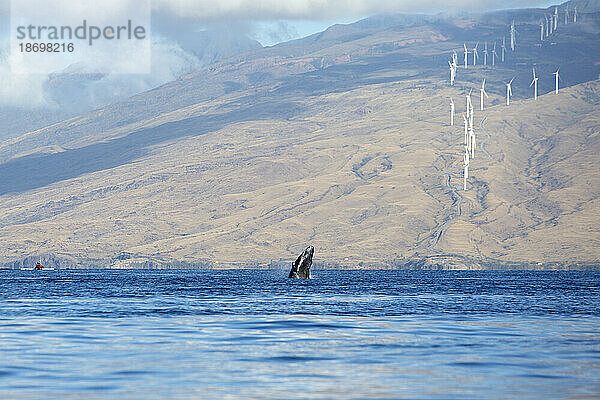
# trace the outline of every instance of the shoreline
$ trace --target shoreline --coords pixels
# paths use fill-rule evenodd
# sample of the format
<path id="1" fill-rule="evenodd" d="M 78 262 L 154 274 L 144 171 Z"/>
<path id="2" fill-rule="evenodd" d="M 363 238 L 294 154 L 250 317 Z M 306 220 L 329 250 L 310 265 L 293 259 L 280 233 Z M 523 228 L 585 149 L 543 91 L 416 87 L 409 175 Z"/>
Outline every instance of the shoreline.
<path id="1" fill-rule="evenodd" d="M 458 255 L 445 254 L 435 255 L 414 256 L 392 260 L 358 261 L 345 261 L 333 260 L 329 261 L 315 260 L 312 267 L 316 270 L 464 270 L 484 271 L 488 270 L 523 271 L 600 271 L 600 261 L 583 261 L 573 260 L 542 262 L 534 261 L 519 261 L 501 260 L 486 258 L 474 258 Z M 217 260 L 201 260 L 189 261 L 162 259 L 140 256 L 132 256 L 124 259 L 122 255 L 111 258 L 79 258 L 71 256 L 48 254 L 41 254 L 17 259 L 0 261 L 0 270 L 7 270 L 32 269 L 36 262 L 40 261 L 46 268 L 63 269 L 175 269 L 188 270 L 202 269 L 221 270 L 247 269 L 266 270 L 286 270 L 290 268 L 293 260 L 281 260 L 275 261 L 255 260 L 243 262 L 237 262 Z"/>

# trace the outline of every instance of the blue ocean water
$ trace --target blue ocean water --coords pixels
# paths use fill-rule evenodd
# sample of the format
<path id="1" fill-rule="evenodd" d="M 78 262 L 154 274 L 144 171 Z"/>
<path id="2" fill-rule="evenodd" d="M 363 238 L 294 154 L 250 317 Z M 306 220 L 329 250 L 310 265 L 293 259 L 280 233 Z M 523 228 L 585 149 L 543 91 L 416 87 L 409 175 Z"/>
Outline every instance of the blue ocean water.
<path id="1" fill-rule="evenodd" d="M 5 399 L 114 399 L 193 398 L 296 399 L 368 399 L 425 398 L 429 399 L 600 398 L 600 272 L 317 271 L 312 280 L 289 280 L 284 270 L 88 270 L 18 271 L 0 270 L 0 398 Z"/>

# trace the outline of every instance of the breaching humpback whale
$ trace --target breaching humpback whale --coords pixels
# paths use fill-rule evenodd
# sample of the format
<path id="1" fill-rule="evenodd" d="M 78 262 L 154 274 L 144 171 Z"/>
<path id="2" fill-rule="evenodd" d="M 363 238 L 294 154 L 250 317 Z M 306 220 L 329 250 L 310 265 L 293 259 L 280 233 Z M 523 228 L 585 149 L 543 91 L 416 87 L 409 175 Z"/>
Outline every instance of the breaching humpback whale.
<path id="1" fill-rule="evenodd" d="M 314 252 L 314 246 L 308 246 L 300 255 L 297 259 L 293 264 L 288 278 L 305 279 L 310 279 L 310 268 L 312 264 L 312 260 Z"/>

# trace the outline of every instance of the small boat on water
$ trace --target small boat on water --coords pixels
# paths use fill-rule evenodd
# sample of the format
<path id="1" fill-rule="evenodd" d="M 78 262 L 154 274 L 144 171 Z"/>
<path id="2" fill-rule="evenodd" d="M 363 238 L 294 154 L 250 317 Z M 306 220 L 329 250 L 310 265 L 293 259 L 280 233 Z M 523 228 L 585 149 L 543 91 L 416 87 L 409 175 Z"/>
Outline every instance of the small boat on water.
<path id="1" fill-rule="evenodd" d="M 42 262 L 37 262 L 33 269 L 34 270 L 43 270 L 45 271 L 50 270 L 54 270 L 54 268 L 50 267 L 45 267 L 40 263 Z M 21 268 L 21 270 L 31 270 L 31 268 Z"/>

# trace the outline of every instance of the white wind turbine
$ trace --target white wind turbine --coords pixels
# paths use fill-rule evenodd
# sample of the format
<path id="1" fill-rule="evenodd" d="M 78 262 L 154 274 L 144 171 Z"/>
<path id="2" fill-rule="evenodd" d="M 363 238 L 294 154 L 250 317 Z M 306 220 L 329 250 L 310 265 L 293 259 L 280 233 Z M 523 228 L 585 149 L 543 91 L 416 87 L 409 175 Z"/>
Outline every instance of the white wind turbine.
<path id="1" fill-rule="evenodd" d="M 485 90 L 485 83 L 486 81 L 484 77 L 480 91 L 480 110 L 483 111 L 484 109 L 484 96 L 490 98 Z"/>
<path id="2" fill-rule="evenodd" d="M 473 126 L 473 119 L 474 111 L 471 103 L 467 109 L 468 111 L 467 116 L 465 119 L 465 125 L 466 145 L 466 149 L 471 158 L 474 158 L 475 146 L 475 138 Z"/>
<path id="3" fill-rule="evenodd" d="M 467 48 L 466 43 L 464 43 L 464 67 L 467 68 L 468 66 L 468 56 L 469 52 Z"/>
<path id="4" fill-rule="evenodd" d="M 470 109 L 469 116 L 469 147 L 471 151 L 471 158 L 474 158 L 475 148 L 476 147 L 474 129 L 474 110 L 473 105 L 471 101 L 470 94 L 469 95 L 469 111 Z"/>
<path id="5" fill-rule="evenodd" d="M 543 41 L 544 39 L 544 23 L 543 21 L 544 20 L 540 21 L 540 30 L 541 28 L 540 35 L 540 41 Z"/>
<path id="6" fill-rule="evenodd" d="M 469 142 L 468 127 L 468 121 L 467 117 L 463 114 L 464 126 L 464 138 L 465 146 L 468 148 L 470 148 Z"/>
<path id="7" fill-rule="evenodd" d="M 514 19 L 511 24 L 510 31 L 510 41 L 511 51 L 514 51 L 515 49 L 516 40 L 515 33 L 515 26 Z"/>
<path id="8" fill-rule="evenodd" d="M 471 96 L 472 90 L 471 88 L 468 99 L 469 103 L 469 123 L 471 131 L 473 129 L 474 117 L 474 109 L 473 104 L 471 100 Z"/>
<path id="9" fill-rule="evenodd" d="M 569 17 L 568 4 L 565 8 L 565 25 L 567 25 L 569 21 Z"/>
<path id="10" fill-rule="evenodd" d="M 450 98 L 451 113 L 450 114 L 450 126 L 454 126 L 455 105 L 455 104 L 452 98 Z"/>
<path id="11" fill-rule="evenodd" d="M 577 8 L 575 5 L 574 10 L 574 23 L 578 22 L 577 21 Z"/>
<path id="12" fill-rule="evenodd" d="M 454 50 L 453 49 L 452 56 L 452 65 L 453 63 L 455 70 L 457 67 L 457 52 Z"/>
<path id="13" fill-rule="evenodd" d="M 472 90 L 466 95 L 466 115 L 467 116 L 463 115 L 465 126 L 465 143 L 470 152 L 472 145 L 472 136 L 471 131 L 472 133 L 473 117 L 473 108 L 471 100 L 471 96 Z"/>
<path id="14" fill-rule="evenodd" d="M 456 69 L 454 65 L 449 60 L 448 62 L 450 70 L 450 86 L 454 86 L 455 79 L 456 73 Z"/>
<path id="15" fill-rule="evenodd" d="M 477 65 L 478 53 L 477 49 L 478 47 L 479 42 L 478 41 L 472 51 L 473 53 L 473 64 L 474 66 Z"/>
<path id="16" fill-rule="evenodd" d="M 558 22 L 558 9 L 559 8 L 555 7 L 554 20 L 554 28 L 555 32 L 557 30 Z"/>
<path id="17" fill-rule="evenodd" d="M 545 21 L 545 36 L 548 37 L 549 35 L 549 24 L 547 15 L 544 15 Z"/>
<path id="18" fill-rule="evenodd" d="M 555 74 L 555 94 L 559 94 L 559 67 L 556 72 L 553 73 L 554 76 Z"/>
<path id="19" fill-rule="evenodd" d="M 532 70 L 533 72 L 533 79 L 530 85 L 530 87 L 534 86 L 534 100 L 537 100 L 537 96 L 538 92 L 537 88 L 538 86 L 538 79 L 539 79 L 536 75 L 534 66 Z"/>
<path id="20" fill-rule="evenodd" d="M 471 158 L 473 159 L 475 158 L 476 142 L 474 130 L 471 126 L 469 132 L 470 136 L 471 154 Z"/>
<path id="21" fill-rule="evenodd" d="M 550 29 L 550 33 L 551 35 L 554 31 L 554 16 L 552 15 L 550 15 L 550 21 L 549 19 Z"/>
<path id="22" fill-rule="evenodd" d="M 494 44 L 492 52 L 491 51 L 492 57 L 492 66 L 495 66 L 495 60 L 497 56 L 496 49 L 496 43 L 494 40 Z"/>
<path id="23" fill-rule="evenodd" d="M 505 44 L 506 38 L 504 35 L 501 49 L 501 61 L 504 62 L 505 60 L 506 42 Z"/>
<path id="24" fill-rule="evenodd" d="M 468 116 L 469 122 L 469 136 L 468 145 L 471 150 L 471 158 L 474 158 L 475 145 L 474 124 L 474 110 L 473 105 L 471 99 L 471 94 L 472 90 L 471 90 L 468 97 L 468 104 L 469 104 L 468 108 L 469 112 Z"/>
<path id="25" fill-rule="evenodd" d="M 515 78 L 513 78 L 507 83 L 505 83 L 507 88 L 506 95 L 506 105 L 509 106 L 510 104 L 510 96 L 512 96 L 512 83 Z"/>
<path id="26" fill-rule="evenodd" d="M 488 66 L 487 65 L 488 49 L 488 45 L 486 40 L 484 50 L 483 49 L 484 58 L 484 65 Z"/>
<path id="27" fill-rule="evenodd" d="M 469 152 L 467 148 L 465 146 L 465 151 L 463 159 L 464 165 L 464 181 L 463 190 L 467 191 L 467 180 L 469 176 L 469 166 L 470 162 L 469 157 Z"/>
<path id="28" fill-rule="evenodd" d="M 471 97 L 472 89 L 471 89 L 466 96 L 466 108 L 467 118 L 471 117 L 470 116 L 471 106 Z"/>

